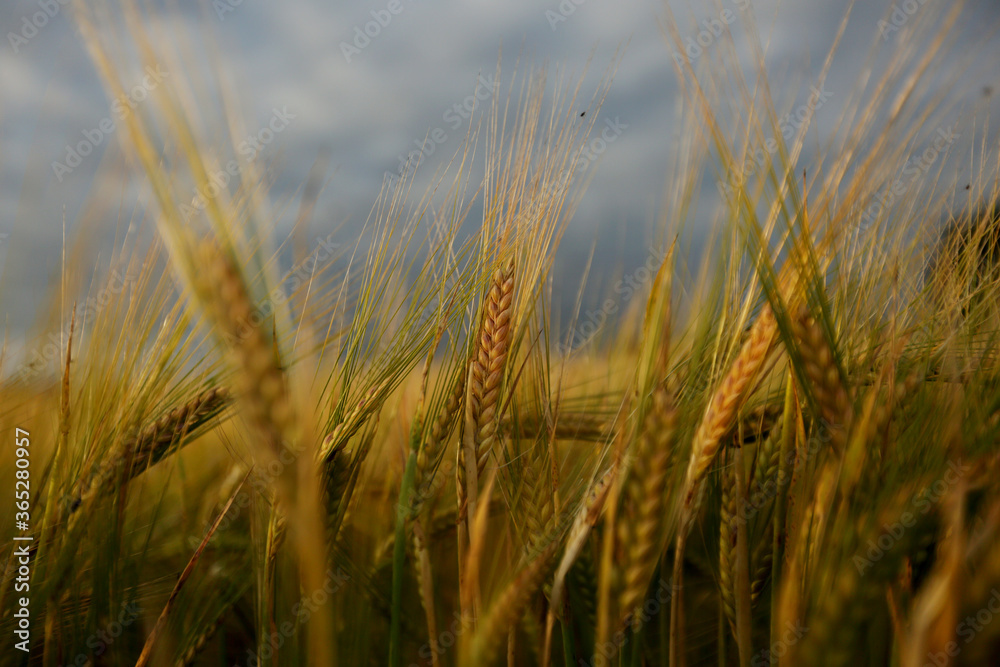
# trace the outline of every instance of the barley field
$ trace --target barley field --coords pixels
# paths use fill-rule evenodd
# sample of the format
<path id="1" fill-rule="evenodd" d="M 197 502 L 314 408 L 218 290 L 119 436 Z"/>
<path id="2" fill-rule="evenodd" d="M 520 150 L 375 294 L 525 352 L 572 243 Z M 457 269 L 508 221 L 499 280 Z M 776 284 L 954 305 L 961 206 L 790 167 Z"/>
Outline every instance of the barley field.
<path id="1" fill-rule="evenodd" d="M 121 138 L 133 169 L 144 176 L 150 207 L 105 222 L 115 253 L 98 259 L 70 243 L 26 349 L 37 355 L 0 355 L 0 475 L 6 488 L 0 551 L 0 665 L 376 665 L 405 666 L 984 665 L 1000 660 L 1000 239 L 1000 157 L 985 119 L 934 86 L 952 74 L 940 66 L 963 4 L 928 5 L 893 36 L 892 56 L 857 74 L 831 134 L 820 140 L 775 92 L 764 64 L 765 34 L 749 21 L 750 61 L 726 38 L 702 58 L 668 58 L 681 85 L 681 128 L 661 146 L 672 162 L 650 230 L 648 262 L 614 286 L 584 281 L 569 319 L 554 305 L 553 262 L 590 178 L 577 156 L 595 132 L 617 69 L 610 61 L 595 89 L 522 60 L 490 101 L 427 192 L 415 192 L 411 176 L 387 181 L 354 243 L 328 242 L 335 228 L 321 220 L 278 236 L 266 195 L 271 175 L 251 164 L 222 188 L 211 178 L 221 167 L 199 124 L 198 95 L 174 62 L 139 113 L 127 114 Z M 109 37 L 98 12 L 80 3 L 72 17 L 111 98 L 127 95 L 121 71 L 132 58 L 153 73 L 173 56 L 143 6 L 122 2 L 127 29 Z M 717 200 L 705 256 L 692 256 L 686 234 L 706 178 L 716 182 Z M 956 195 L 942 158 L 955 136 L 974 137 Z M 665 9 L 664 50 L 685 54 L 685 33 Z M 895 186 L 916 154 L 927 157 L 902 195 Z M 832 52 L 808 105 L 820 105 Z M 591 294 L 610 295 L 596 312 L 579 305 Z M 193 209 L 190 192 L 208 193 Z"/>

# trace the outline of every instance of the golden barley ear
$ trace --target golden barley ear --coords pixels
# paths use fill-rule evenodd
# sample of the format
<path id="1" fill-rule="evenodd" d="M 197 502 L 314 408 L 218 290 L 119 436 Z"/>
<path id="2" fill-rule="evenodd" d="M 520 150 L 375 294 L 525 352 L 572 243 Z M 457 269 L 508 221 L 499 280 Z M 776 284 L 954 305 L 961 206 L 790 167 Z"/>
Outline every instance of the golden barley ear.
<path id="1" fill-rule="evenodd" d="M 459 371 L 453 388 L 432 425 L 429 433 L 418 450 L 417 463 L 411 509 L 412 515 L 419 515 L 428 499 L 435 491 L 438 467 L 444 455 L 445 449 L 461 410 L 466 388 L 466 368 L 463 364 Z"/>
<path id="2" fill-rule="evenodd" d="M 523 568 L 506 587 L 488 612 L 469 643 L 468 660 L 463 664 L 476 665 L 487 665 L 494 664 L 499 654 L 503 641 L 507 638 L 509 629 L 515 627 L 532 597 L 536 594 L 551 566 L 556 550 L 556 544 L 550 544 Z"/>
<path id="3" fill-rule="evenodd" d="M 654 391 L 624 489 L 625 513 L 617 525 L 625 555 L 623 565 L 623 588 L 619 601 L 621 625 L 630 625 L 637 631 L 642 625 L 641 605 L 662 551 L 667 501 L 666 481 L 673 458 L 677 415 L 672 398 L 665 387 L 659 386 Z"/>
<path id="4" fill-rule="evenodd" d="M 201 427 L 221 414 L 231 401 L 229 391 L 221 386 L 203 392 L 143 429 L 133 438 L 127 441 L 115 458 L 106 462 L 84 480 L 79 481 L 69 497 L 68 513 L 73 514 L 81 504 L 89 499 L 108 494 L 172 453 L 194 440 Z"/>
<path id="5" fill-rule="evenodd" d="M 215 242 L 205 239 L 199 248 L 199 255 L 205 269 L 205 276 L 198 288 L 218 330 L 229 343 L 228 348 L 236 370 L 233 387 L 244 415 L 272 458 L 278 459 L 287 443 L 297 443 L 297 426 L 288 394 L 284 374 L 271 343 L 260 326 L 254 325 L 252 315 L 254 309 L 242 276 L 231 260 Z"/>
<path id="6" fill-rule="evenodd" d="M 748 336 L 732 366 L 713 395 L 695 433 L 689 462 L 683 485 L 681 535 L 689 532 L 700 501 L 703 479 L 719 450 L 720 442 L 733 424 L 737 412 L 753 380 L 757 377 L 777 339 L 777 324 L 769 306 L 765 306 L 752 326 Z"/>
<path id="7" fill-rule="evenodd" d="M 359 400 L 324 439 L 319 449 L 318 458 L 323 461 L 330 461 L 336 453 L 344 447 L 349 439 L 354 435 L 365 425 L 366 421 L 381 405 L 379 398 L 388 385 L 388 381 L 383 381 L 370 389 L 361 400 Z"/>
<path id="8" fill-rule="evenodd" d="M 732 634 L 736 635 L 735 590 L 735 564 L 737 556 L 737 530 L 736 523 L 738 499 L 735 489 L 734 473 L 723 471 L 720 482 L 721 486 L 719 553 L 719 590 L 723 612 Z M 733 467 L 732 461 L 728 460 L 728 468 Z"/>
<path id="9" fill-rule="evenodd" d="M 175 663 L 175 667 L 189 667 L 194 664 L 200 653 L 204 650 L 208 643 L 214 637 L 226 618 L 226 614 L 224 610 L 215 620 L 207 625 L 193 640 L 180 658 Z"/>
<path id="10" fill-rule="evenodd" d="M 818 322 L 810 315 L 806 309 L 802 307 L 792 320 L 792 328 L 798 343 L 798 348 L 809 389 L 822 416 L 833 436 L 833 444 L 837 452 L 843 453 L 846 447 L 847 438 L 853 419 L 854 411 L 831 346 Z"/>
<path id="11" fill-rule="evenodd" d="M 475 479 L 467 478 L 465 483 L 469 485 L 470 513 L 474 513 L 478 484 L 484 472 L 496 438 L 496 431 L 500 417 L 499 411 L 502 385 L 510 343 L 512 304 L 514 288 L 515 267 L 514 260 L 510 259 L 504 266 L 496 271 L 483 306 L 483 318 L 476 348 L 469 372 L 469 392 L 467 408 L 468 427 L 466 437 L 469 441 L 465 446 L 465 465 L 469 473 L 475 472 Z"/>
<path id="12" fill-rule="evenodd" d="M 752 383 L 758 376 L 777 339 L 778 326 L 770 306 L 766 304 L 755 321 L 734 362 L 713 395 L 695 432 L 690 457 L 681 492 L 680 523 L 675 546 L 673 573 L 673 586 L 682 587 L 684 555 L 688 536 L 695 522 L 703 492 L 703 481 L 718 452 L 721 440 L 732 426 L 738 410 Z M 684 663 L 684 649 L 681 643 L 684 632 L 683 621 L 683 594 L 679 592 L 671 597 L 670 636 L 670 662 L 675 665 Z"/>

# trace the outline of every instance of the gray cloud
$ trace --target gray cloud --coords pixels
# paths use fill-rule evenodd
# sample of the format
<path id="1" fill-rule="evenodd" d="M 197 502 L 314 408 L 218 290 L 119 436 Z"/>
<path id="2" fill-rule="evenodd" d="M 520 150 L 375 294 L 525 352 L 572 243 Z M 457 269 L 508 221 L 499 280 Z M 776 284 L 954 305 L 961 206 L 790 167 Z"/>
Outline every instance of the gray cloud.
<path id="1" fill-rule="evenodd" d="M 318 0 L 229 0 L 233 10 L 218 17 L 211 4 L 185 0 L 159 26 L 164 33 L 197 42 L 199 35 L 214 39 L 225 77 L 234 84 L 248 132 L 264 126 L 274 106 L 292 108 L 298 117 L 261 155 L 265 163 L 281 159 L 272 197 L 285 200 L 301 186 L 320 146 L 329 147 L 334 175 L 314 214 L 327 227 L 349 216 L 357 224 L 364 220 L 387 172 L 396 170 L 398 156 L 443 123 L 442 112 L 472 93 L 479 73 L 493 74 L 502 44 L 504 77 L 508 80 L 520 52 L 523 64 L 546 62 L 578 75 L 593 55 L 585 99 L 618 48 L 629 42 L 601 117 L 628 119 L 629 129 L 602 154 L 595 177 L 564 242 L 568 257 L 585 256 L 595 236 L 613 237 L 624 229 L 636 239 L 610 243 L 623 254 L 597 257 L 604 270 L 641 261 L 647 231 L 658 210 L 675 135 L 677 85 L 670 51 L 659 26 L 666 13 L 660 1 L 559 0 L 495 2 L 400 0 L 400 9 L 348 63 L 340 43 L 353 43 L 355 28 L 387 15 L 389 0 L 376 0 L 359 5 Z M 6 38 L 0 47 L 0 231 L 12 234 L 0 249 L 4 277 L 0 294 L 15 331 L 30 322 L 31 307 L 58 261 L 64 207 L 68 229 L 76 229 L 88 197 L 98 190 L 134 198 L 143 188 L 123 167 L 114 136 L 60 184 L 52 175 L 51 162 L 62 159 L 66 144 L 109 114 L 110 102 L 74 30 L 69 14 L 62 11 L 15 53 Z M 848 0 L 826 2 L 754 0 L 753 7 L 767 50 L 768 69 L 793 75 L 775 77 L 778 99 L 802 102 L 805 92 L 779 87 L 794 80 L 806 87 L 815 80 Z M 888 3 L 857 3 L 827 86 L 836 91 L 847 91 L 855 82 Z M 713 3 L 670 2 L 682 37 L 696 36 L 702 22 L 719 15 Z M 1000 15 L 993 2 L 970 2 L 961 27 L 961 40 L 981 38 Z M 0 10 L 5 33 L 38 10 L 38 0 L 18 0 Z M 462 142 L 453 135 L 420 168 L 422 182 L 446 162 Z M 968 76 L 970 96 L 986 85 L 996 86 L 995 74 L 985 68 Z M 1000 46 L 994 38 L 976 62 L 998 62 Z M 837 114 L 839 101 L 820 111 L 821 131 Z M 745 59 L 752 55 L 746 38 L 736 30 L 736 51 Z M 553 26 L 545 11 L 560 12 L 560 4 L 575 10 Z M 701 193 L 700 211 L 710 212 L 716 190 Z M 559 262 L 570 285 L 580 262 Z M 720 8 L 735 7 L 735 0 L 720 0 Z M 106 213 L 116 216 L 117 202 Z"/>

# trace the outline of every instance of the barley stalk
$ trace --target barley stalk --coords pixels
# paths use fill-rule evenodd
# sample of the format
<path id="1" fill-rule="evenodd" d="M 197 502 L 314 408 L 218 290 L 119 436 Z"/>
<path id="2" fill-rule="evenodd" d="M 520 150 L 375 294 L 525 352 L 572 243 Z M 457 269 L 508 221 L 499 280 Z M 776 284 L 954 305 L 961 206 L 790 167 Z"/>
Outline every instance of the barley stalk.
<path id="1" fill-rule="evenodd" d="M 687 536 L 693 526 L 703 489 L 703 480 L 718 451 L 721 439 L 732 425 L 735 416 L 752 382 L 757 376 L 776 341 L 777 323 L 769 306 L 765 306 L 752 326 L 748 336 L 732 366 L 713 396 L 695 433 L 689 463 L 682 489 L 681 516 L 675 551 L 673 582 L 675 586 L 682 587 L 683 562 Z M 679 591 L 671 600 L 670 665 L 683 664 L 683 648 L 680 644 L 683 633 L 683 596 Z"/>
<path id="2" fill-rule="evenodd" d="M 793 331 L 797 339 L 805 373 L 810 383 L 810 388 L 822 416 L 833 437 L 833 444 L 837 452 L 842 453 L 846 447 L 847 433 L 852 420 L 853 412 L 848 394 L 841 379 L 840 371 L 835 361 L 833 352 L 821 328 L 814 318 L 803 308 L 792 321 Z"/>
<path id="3" fill-rule="evenodd" d="M 440 662 L 439 656 L 438 635 L 434 593 L 433 574 L 421 518 L 417 517 L 412 520 L 410 528 L 415 559 L 415 567 L 418 584 L 419 595 L 425 614 L 433 666 L 438 667 Z"/>
<path id="4" fill-rule="evenodd" d="M 579 440 L 601 442 L 608 436 L 608 427 L 607 420 L 599 416 L 584 414 L 560 413 L 559 417 L 555 424 L 552 435 L 556 440 Z M 544 434 L 548 434 L 550 429 L 544 416 L 536 414 L 520 415 L 516 422 L 510 417 L 504 417 L 500 423 L 500 431 L 524 439 L 535 439 Z"/>
<path id="5" fill-rule="evenodd" d="M 628 505 L 624 519 L 617 524 L 625 550 L 623 590 L 620 597 L 621 624 L 631 624 L 636 631 L 641 627 L 641 604 L 661 552 L 666 502 L 665 484 L 673 452 L 673 441 L 676 424 L 676 412 L 667 389 L 661 386 L 655 389 L 624 490 L 625 500 Z"/>
<path id="6" fill-rule="evenodd" d="M 756 378 L 775 342 L 777 330 L 776 322 L 769 306 L 765 306 L 751 328 L 749 335 L 732 366 L 713 396 L 695 433 L 692 449 L 683 487 L 682 519 L 680 535 L 686 536 L 690 529 L 700 501 L 703 480 L 719 449 L 720 441 L 729 429 L 752 381 Z"/>
<path id="7" fill-rule="evenodd" d="M 466 386 L 466 374 L 464 366 L 459 374 L 452 393 L 448 396 L 440 412 L 432 425 L 429 435 L 422 444 L 418 452 L 413 501 L 411 511 L 413 515 L 418 515 L 433 491 L 437 469 L 461 408 Z"/>
<path id="8" fill-rule="evenodd" d="M 586 498 L 577 512 L 567 537 L 563 555 L 557 567 L 551 588 L 549 609 L 546 620 L 546 629 L 543 653 L 543 665 L 548 665 L 550 656 L 551 638 L 556 616 L 562 613 L 566 579 L 578 557 L 584 554 L 587 541 L 593 527 L 597 522 L 602 512 L 618 470 L 617 466 L 613 466 L 592 484 Z M 596 589 L 593 598 L 596 607 Z"/>
<path id="9" fill-rule="evenodd" d="M 723 474 L 721 482 L 720 528 L 719 555 L 719 582 L 720 594 L 724 615 L 730 626 L 731 630 L 735 635 L 735 584 L 734 571 L 736 555 L 737 539 L 735 522 L 737 511 L 737 497 L 735 493 L 735 482 L 732 478 L 732 474 Z"/>
<path id="10" fill-rule="evenodd" d="M 364 425 L 367 418 L 378 408 L 379 404 L 374 400 L 387 385 L 387 381 L 383 381 L 368 391 L 340 421 L 324 439 L 318 453 L 318 457 L 322 460 L 328 460 L 334 456 L 336 452 L 342 449 L 350 438 Z"/>
<path id="11" fill-rule="evenodd" d="M 503 591 L 486 616 L 470 643 L 468 658 L 463 664 L 476 665 L 492 665 L 499 655 L 500 649 L 508 635 L 508 631 L 515 626 L 531 598 L 536 594 L 556 552 L 556 544 L 550 544 L 516 575 Z"/>
<path id="12" fill-rule="evenodd" d="M 285 515 L 292 524 L 302 585 L 311 591 L 324 587 L 328 560 L 325 544 L 321 541 L 325 525 L 322 512 L 321 472 L 298 459 L 302 444 L 312 435 L 305 431 L 308 422 L 298 420 L 275 343 L 269 342 L 260 326 L 253 325 L 253 306 L 243 277 L 230 257 L 211 240 L 206 239 L 197 250 L 205 276 L 196 280 L 195 287 L 219 334 L 229 342 L 229 351 L 235 373 L 233 390 L 240 404 L 242 413 L 256 437 L 257 450 L 268 466 L 275 465 L 279 471 L 273 482 L 279 502 L 285 506 Z M 314 660 L 327 665 L 336 661 L 332 644 L 326 632 L 308 632 L 308 646 Z M 316 627 L 331 618 L 331 607 L 328 601 L 318 606 Z"/>

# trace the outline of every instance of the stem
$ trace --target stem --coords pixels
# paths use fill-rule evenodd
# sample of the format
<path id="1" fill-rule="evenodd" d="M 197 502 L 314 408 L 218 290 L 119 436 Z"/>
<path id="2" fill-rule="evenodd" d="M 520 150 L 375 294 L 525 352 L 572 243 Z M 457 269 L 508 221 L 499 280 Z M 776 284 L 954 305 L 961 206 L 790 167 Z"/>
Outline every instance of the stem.
<path id="1" fill-rule="evenodd" d="M 670 618 L 668 609 L 661 608 L 659 613 L 660 637 L 660 667 L 669 667 L 669 658 L 668 645 L 670 629 Z M 668 568 L 668 560 L 667 556 L 668 550 L 664 549 L 661 554 L 659 568 L 659 581 L 662 581 L 662 577 Z M 671 588 L 671 594 L 673 594 L 672 586 Z"/>
<path id="2" fill-rule="evenodd" d="M 683 631 L 683 582 L 682 584 L 684 551 L 686 544 L 686 536 L 683 531 L 677 535 L 673 567 L 673 575 L 671 584 L 674 588 L 674 593 L 671 599 L 669 649 L 669 667 L 684 667 L 686 660 L 682 643 Z"/>
<path id="3" fill-rule="evenodd" d="M 562 631 L 562 638 L 565 667 L 575 667 L 574 657 L 573 642 L 570 623 L 571 623 L 569 615 L 559 621 Z"/>
<path id="4" fill-rule="evenodd" d="M 783 558 L 783 552 L 785 521 L 785 492 L 789 475 L 789 455 L 793 442 L 795 427 L 793 423 L 794 392 L 792 375 L 790 369 L 787 375 L 781 439 L 777 479 L 778 491 L 776 495 L 774 510 L 771 585 L 771 611 L 770 646 L 774 646 L 779 632 L 778 604 L 779 600 L 781 567 Z"/>
<path id="5" fill-rule="evenodd" d="M 406 555 L 405 542 L 405 528 L 407 519 L 409 515 L 409 502 L 416 471 L 417 452 L 415 448 L 411 448 L 402 481 L 397 512 L 393 558 L 392 594 L 389 667 L 400 667 L 402 662 L 401 655 L 401 627 L 403 567 Z"/>
<path id="6" fill-rule="evenodd" d="M 749 667 L 752 649 L 751 632 L 751 606 L 749 561 L 748 530 L 747 522 L 737 520 L 737 552 L 735 562 L 735 614 L 738 654 L 741 667 Z M 738 507 L 745 501 L 744 466 L 742 448 L 735 448 L 735 488 L 731 491 L 736 494 Z"/>
<path id="7" fill-rule="evenodd" d="M 630 667 L 642 667 L 642 650 L 641 645 L 645 631 L 645 624 L 639 629 L 632 632 L 632 644 L 630 648 L 631 653 L 630 662 L 629 661 Z"/>
<path id="8" fill-rule="evenodd" d="M 718 607 L 718 635 L 717 639 L 718 647 L 718 667 L 727 667 L 728 663 L 727 646 L 727 642 L 728 634 L 726 630 L 727 626 L 727 621 L 724 610 L 724 605 L 720 596 L 720 601 Z"/>

